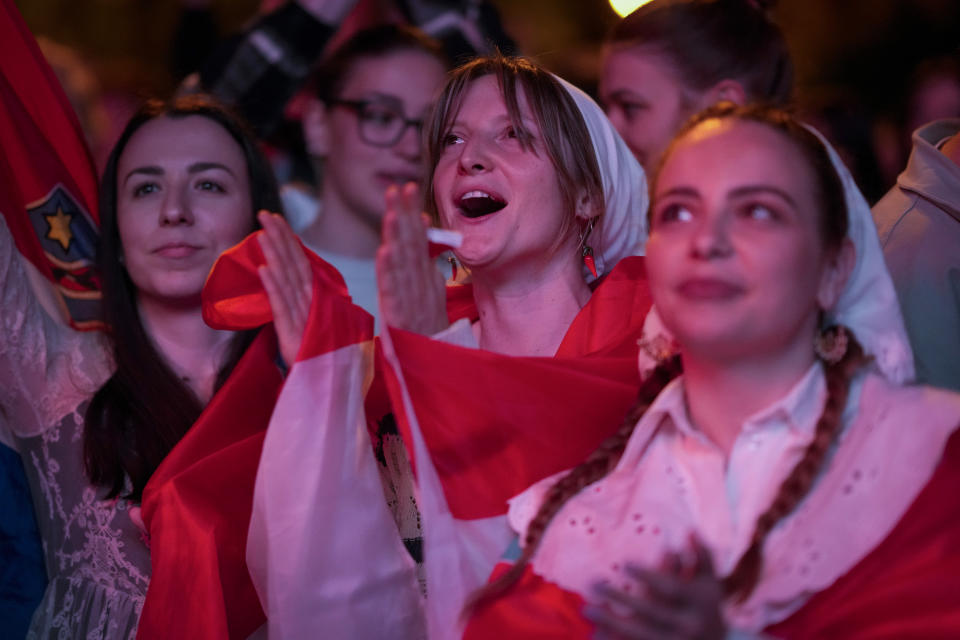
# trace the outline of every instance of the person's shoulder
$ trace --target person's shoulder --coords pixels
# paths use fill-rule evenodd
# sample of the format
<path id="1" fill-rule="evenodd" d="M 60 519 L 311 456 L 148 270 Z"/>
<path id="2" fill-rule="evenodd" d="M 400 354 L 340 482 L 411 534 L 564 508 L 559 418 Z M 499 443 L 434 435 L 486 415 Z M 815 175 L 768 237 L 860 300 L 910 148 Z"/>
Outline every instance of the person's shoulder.
<path id="1" fill-rule="evenodd" d="M 902 189 L 899 184 L 895 184 L 872 208 L 872 213 L 882 247 L 886 246 L 887 242 L 898 227 L 917 205 L 920 197 L 915 193 Z"/>
<path id="2" fill-rule="evenodd" d="M 914 384 L 906 385 L 893 384 L 877 373 L 869 373 L 866 378 L 861 403 L 862 408 L 867 412 L 886 419 L 902 420 L 919 428 L 932 428 L 937 425 L 944 429 L 953 430 L 960 426 L 960 393 L 950 390 L 931 386 Z"/>

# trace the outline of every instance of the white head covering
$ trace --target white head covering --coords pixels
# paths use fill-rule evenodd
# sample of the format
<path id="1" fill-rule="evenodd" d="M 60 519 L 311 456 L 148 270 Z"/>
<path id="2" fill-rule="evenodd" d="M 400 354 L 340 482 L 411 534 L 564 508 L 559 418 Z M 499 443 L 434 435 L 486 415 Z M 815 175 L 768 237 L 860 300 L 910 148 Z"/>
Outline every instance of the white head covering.
<path id="1" fill-rule="evenodd" d="M 892 382 L 903 383 L 912 380 L 915 376 L 913 356 L 896 293 L 884 260 L 871 210 L 850 173 L 831 144 L 813 127 L 805 125 L 824 145 L 843 184 L 848 215 L 848 236 L 856 250 L 856 264 L 837 303 L 828 315 L 829 324 L 841 324 L 851 329 L 867 353 L 873 355 L 882 373 Z"/>
<path id="2" fill-rule="evenodd" d="M 870 208 L 848 170 L 830 143 L 814 127 L 803 125 L 822 142 L 844 187 L 846 208 L 848 213 L 848 237 L 856 249 L 856 262 L 839 300 L 827 315 L 827 325 L 842 324 L 852 331 L 867 354 L 873 355 L 880 371 L 890 381 L 899 384 L 911 381 L 915 376 L 913 356 L 896 294 L 883 257 Z M 653 307 L 645 320 L 643 346 L 639 354 L 641 374 L 649 372 L 673 340 Z"/>
<path id="3" fill-rule="evenodd" d="M 598 105 L 584 92 L 561 78 L 555 76 L 574 100 L 587 126 L 602 178 L 606 210 L 586 241 L 594 250 L 594 258 L 598 274 L 608 273 L 620 259 L 633 255 L 642 255 L 647 237 L 647 213 L 649 202 L 646 177 L 642 168 Z M 592 275 L 588 275 L 588 280 L 592 280 Z"/>

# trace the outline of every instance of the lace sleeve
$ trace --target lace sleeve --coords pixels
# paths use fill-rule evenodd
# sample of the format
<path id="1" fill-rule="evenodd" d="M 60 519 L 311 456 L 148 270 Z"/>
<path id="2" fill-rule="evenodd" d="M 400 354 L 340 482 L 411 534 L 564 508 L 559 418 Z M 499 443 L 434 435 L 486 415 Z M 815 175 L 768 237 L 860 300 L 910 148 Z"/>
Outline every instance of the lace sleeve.
<path id="1" fill-rule="evenodd" d="M 34 436 L 57 423 L 92 395 L 110 374 L 112 367 L 102 335 L 95 332 L 78 332 L 50 316 L 41 305 L 28 277 L 27 269 L 33 269 L 20 255 L 4 219 L 0 216 L 0 409 L 5 429 L 21 437 Z"/>

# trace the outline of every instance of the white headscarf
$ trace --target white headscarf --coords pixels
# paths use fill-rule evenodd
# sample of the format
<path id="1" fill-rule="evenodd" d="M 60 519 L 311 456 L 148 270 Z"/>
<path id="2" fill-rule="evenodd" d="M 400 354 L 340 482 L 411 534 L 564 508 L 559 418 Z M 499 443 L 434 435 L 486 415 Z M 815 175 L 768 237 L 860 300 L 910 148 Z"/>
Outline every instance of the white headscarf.
<path id="1" fill-rule="evenodd" d="M 838 302 L 828 314 L 829 324 L 841 324 L 851 329 L 866 352 L 874 356 L 881 371 L 891 382 L 900 383 L 911 381 L 915 376 L 913 356 L 896 293 L 884 260 L 871 210 L 849 171 L 835 150 L 822 134 L 811 126 L 805 125 L 825 146 L 835 169 L 843 184 L 848 215 L 848 236 L 856 250 L 856 263 Z"/>
<path id="2" fill-rule="evenodd" d="M 620 259 L 633 255 L 642 255 L 647 237 L 647 213 L 649 202 L 646 177 L 642 168 L 601 109 L 586 93 L 561 78 L 554 76 L 573 98 L 587 126 L 602 178 L 606 210 L 586 241 L 593 249 L 597 272 L 601 275 L 610 271 Z"/>
<path id="3" fill-rule="evenodd" d="M 814 127 L 803 125 L 818 138 L 825 147 L 844 188 L 848 220 L 847 236 L 856 248 L 856 262 L 839 300 L 827 315 L 827 325 L 842 324 L 851 330 L 867 354 L 873 355 L 880 371 L 891 382 L 899 384 L 911 381 L 915 376 L 913 355 L 906 332 L 903 319 L 892 281 L 884 261 L 870 208 L 848 170 L 830 143 Z M 640 351 L 640 369 L 642 374 L 650 371 L 656 363 L 655 357 L 664 355 L 664 349 L 673 341 L 653 307 L 645 321 L 643 342 L 649 347 Z"/>

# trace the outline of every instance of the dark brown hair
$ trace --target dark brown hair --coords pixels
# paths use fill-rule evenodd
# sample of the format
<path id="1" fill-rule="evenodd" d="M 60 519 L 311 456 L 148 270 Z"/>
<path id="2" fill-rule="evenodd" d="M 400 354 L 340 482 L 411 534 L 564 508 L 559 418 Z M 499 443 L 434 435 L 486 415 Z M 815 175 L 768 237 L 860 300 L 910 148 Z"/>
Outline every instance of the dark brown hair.
<path id="1" fill-rule="evenodd" d="M 847 331 L 849 343 L 844 357 L 835 363 L 824 363 L 828 399 L 816 426 L 814 438 L 799 461 L 783 482 L 771 505 L 758 519 L 748 548 L 723 584 L 726 595 L 738 601 L 744 601 L 756 586 L 762 571 L 762 549 L 766 537 L 779 521 L 792 512 L 807 493 L 821 468 L 827 451 L 839 432 L 852 378 L 856 371 L 869 361 L 852 334 Z M 496 580 L 477 591 L 471 599 L 467 610 L 487 604 L 508 590 L 521 576 L 524 568 L 533 556 L 548 525 L 565 503 L 585 487 L 606 476 L 617 464 L 637 423 L 669 380 L 680 372 L 679 358 L 675 357 L 657 367 L 641 388 L 637 403 L 631 408 L 619 430 L 578 466 L 565 475 L 549 489 L 539 510 L 528 526 L 524 539 L 523 553 L 516 563 Z M 838 249 L 846 235 L 848 222 L 843 186 L 825 148 L 816 136 L 782 111 L 767 107 L 719 104 L 696 116 L 682 128 L 661 160 L 661 167 L 677 140 L 701 123 L 712 118 L 734 118 L 765 124 L 782 133 L 802 152 L 816 175 L 822 222 L 821 229 L 825 246 Z"/>
<path id="2" fill-rule="evenodd" d="M 613 49 L 647 48 L 666 57 L 676 71 L 676 76 L 690 89 L 702 93 L 725 78 L 741 82 L 750 103 L 755 101 L 785 104 L 791 99 L 793 80 L 793 66 L 786 43 L 780 30 L 767 16 L 770 3 L 757 0 L 654 0 L 635 10 L 616 25 L 607 41 Z"/>
<path id="3" fill-rule="evenodd" d="M 494 55 L 478 58 L 455 69 L 441 93 L 425 126 L 428 167 L 426 209 L 435 220 L 439 216 L 433 192 L 433 173 L 445 148 L 445 141 L 471 84 L 482 77 L 495 76 L 512 124 L 525 148 L 535 153 L 531 134 L 523 123 L 517 90 L 523 91 L 542 136 L 543 147 L 556 171 L 563 200 L 571 216 L 564 218 L 563 236 L 572 229 L 578 196 L 585 194 L 595 211 L 593 217 L 602 215 L 604 204 L 602 179 L 592 140 L 582 115 L 573 98 L 554 76 L 525 58 Z"/>
<path id="4" fill-rule="evenodd" d="M 322 60 L 315 71 L 311 80 L 316 95 L 325 105 L 340 97 L 340 93 L 356 62 L 362 59 L 385 57 L 394 53 L 404 51 L 418 51 L 432 56 L 446 68 L 450 68 L 450 62 L 445 53 L 441 43 L 414 27 L 396 24 L 385 24 L 361 30 L 342 43 Z"/>
<path id="5" fill-rule="evenodd" d="M 86 410 L 84 434 L 84 465 L 90 482 L 107 488 L 107 497 L 124 496 L 138 503 L 142 498 L 143 488 L 159 464 L 200 415 L 203 406 L 191 389 L 170 369 L 143 327 L 137 307 L 136 289 L 121 259 L 123 251 L 117 222 L 117 188 L 119 159 L 134 133 L 146 123 L 159 117 L 180 118 L 202 115 L 223 127 L 240 146 L 246 159 L 251 199 L 251 228 L 259 227 L 254 214 L 261 209 L 282 213 L 282 205 L 272 168 L 258 146 L 254 137 L 240 119 L 211 97 L 198 94 L 176 98 L 168 102 L 153 100 L 147 102 L 135 113 L 121 134 L 107 161 L 101 183 L 99 210 L 101 223 L 97 262 L 103 285 L 103 318 L 108 326 L 116 368 L 114 373 L 92 398 Z M 225 362 L 218 374 L 214 387 L 221 386 L 253 338 L 254 332 L 242 332 L 233 337 Z"/>

